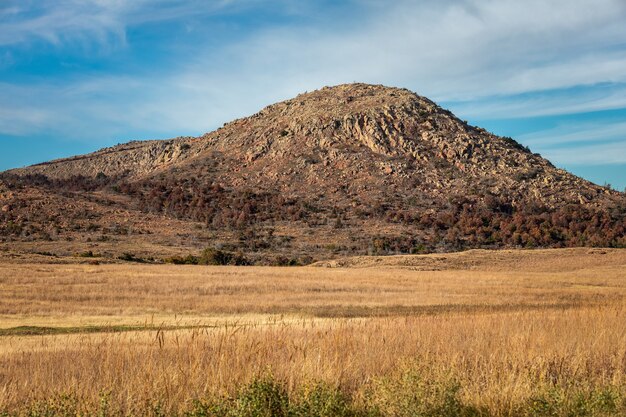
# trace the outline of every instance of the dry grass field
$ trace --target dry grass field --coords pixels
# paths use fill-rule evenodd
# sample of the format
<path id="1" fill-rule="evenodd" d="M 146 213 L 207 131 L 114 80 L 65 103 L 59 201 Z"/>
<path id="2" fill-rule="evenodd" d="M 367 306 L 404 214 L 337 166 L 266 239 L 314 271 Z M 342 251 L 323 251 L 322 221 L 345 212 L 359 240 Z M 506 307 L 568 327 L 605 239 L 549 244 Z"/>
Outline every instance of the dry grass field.
<path id="1" fill-rule="evenodd" d="M 568 249 L 532 251 L 471 251 L 457 254 L 345 259 L 302 268 L 220 267 L 127 264 L 101 265 L 0 262 L 0 416 L 107 415 L 268 416 L 603 416 L 626 415 L 626 250 Z"/>

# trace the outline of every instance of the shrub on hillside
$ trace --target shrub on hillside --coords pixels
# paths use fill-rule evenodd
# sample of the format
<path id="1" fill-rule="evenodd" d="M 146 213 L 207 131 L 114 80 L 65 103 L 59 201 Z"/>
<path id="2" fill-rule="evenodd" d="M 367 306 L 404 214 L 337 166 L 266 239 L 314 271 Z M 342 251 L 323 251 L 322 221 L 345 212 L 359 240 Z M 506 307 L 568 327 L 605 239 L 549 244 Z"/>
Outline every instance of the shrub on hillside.
<path id="1" fill-rule="evenodd" d="M 163 261 L 166 263 L 178 265 L 198 265 L 199 261 L 199 257 L 192 255 L 189 255 L 185 256 L 174 256 L 166 258 Z"/>
<path id="2" fill-rule="evenodd" d="M 203 265 L 248 265 L 249 263 L 241 253 L 236 253 L 224 251 L 213 248 L 206 248 L 202 253 L 198 260 L 198 264 Z"/>
<path id="3" fill-rule="evenodd" d="M 117 260 L 127 261 L 125 262 L 130 262 L 145 263 L 146 261 L 145 259 L 137 257 L 134 254 L 130 253 L 123 253 L 122 255 L 118 256 Z"/>
<path id="4" fill-rule="evenodd" d="M 169 263 L 177 265 L 235 265 L 239 266 L 244 265 L 249 265 L 250 263 L 244 256 L 242 253 L 237 253 L 220 250 L 213 248 L 207 248 L 198 256 L 193 255 L 181 256 L 175 256 L 163 259 L 164 263 Z"/>

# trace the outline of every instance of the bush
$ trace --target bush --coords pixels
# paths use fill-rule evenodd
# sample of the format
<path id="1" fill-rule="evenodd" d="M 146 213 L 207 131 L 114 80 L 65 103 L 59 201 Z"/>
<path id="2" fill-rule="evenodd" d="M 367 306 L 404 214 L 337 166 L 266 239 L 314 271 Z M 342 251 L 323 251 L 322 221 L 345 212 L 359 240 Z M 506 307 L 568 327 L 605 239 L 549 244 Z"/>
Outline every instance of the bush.
<path id="1" fill-rule="evenodd" d="M 265 378 L 253 382 L 239 394 L 235 403 L 233 417 L 285 417 L 289 416 L 289 399 L 286 390 L 272 378 Z"/>
<path id="2" fill-rule="evenodd" d="M 544 417 L 563 415 L 582 417 L 607 416 L 623 415 L 624 410 L 619 403 L 619 393 L 613 389 L 607 388 L 601 389 L 583 390 L 568 394 L 562 388 L 556 387 L 550 387 L 530 398 L 527 403 L 522 406 L 523 410 L 518 414 L 530 417 Z"/>
<path id="3" fill-rule="evenodd" d="M 94 254 L 93 251 L 89 250 L 89 251 L 82 252 L 75 254 L 75 257 L 91 258 L 100 256 L 98 254 Z"/>
<path id="4" fill-rule="evenodd" d="M 179 256 L 175 256 L 167 258 L 166 257 L 163 261 L 166 263 L 178 265 L 198 265 L 199 263 L 199 258 L 193 255 L 188 255 L 185 257 Z"/>
<path id="5" fill-rule="evenodd" d="M 124 253 L 121 255 L 116 258 L 123 261 L 132 262 L 144 263 L 146 262 L 144 259 L 136 257 L 134 254 L 130 253 Z"/>
<path id="6" fill-rule="evenodd" d="M 214 249 L 215 248 L 207 248 L 202 252 L 200 256 L 190 255 L 184 256 L 175 256 L 163 259 L 163 262 L 178 265 L 249 265 L 249 262 L 242 253 L 236 253 Z"/>
<path id="7" fill-rule="evenodd" d="M 286 256 L 278 256 L 270 263 L 272 267 L 273 266 L 282 266 L 280 267 L 289 266 L 299 266 L 300 264 L 301 263 L 297 260 L 299 259 L 284 257 Z"/>
<path id="8" fill-rule="evenodd" d="M 206 248 L 202 253 L 198 259 L 198 265 L 248 265 L 249 263 L 244 256 L 240 253 L 234 253 L 220 250 L 213 248 Z"/>
<path id="9" fill-rule="evenodd" d="M 355 411 L 352 409 L 350 399 L 345 396 L 341 391 L 325 384 L 316 384 L 311 391 L 306 392 L 298 402 L 292 406 L 290 415 L 293 417 L 347 417 L 356 415 Z"/>
<path id="10" fill-rule="evenodd" d="M 434 381 L 422 378 L 418 368 L 405 371 L 400 377 L 383 379 L 376 382 L 369 391 L 367 401 L 370 407 L 382 415 L 389 415 L 399 417 L 427 416 L 432 417 L 448 417 L 475 416 L 482 415 L 474 408 L 463 404 L 459 397 L 460 385 L 452 379 Z"/>

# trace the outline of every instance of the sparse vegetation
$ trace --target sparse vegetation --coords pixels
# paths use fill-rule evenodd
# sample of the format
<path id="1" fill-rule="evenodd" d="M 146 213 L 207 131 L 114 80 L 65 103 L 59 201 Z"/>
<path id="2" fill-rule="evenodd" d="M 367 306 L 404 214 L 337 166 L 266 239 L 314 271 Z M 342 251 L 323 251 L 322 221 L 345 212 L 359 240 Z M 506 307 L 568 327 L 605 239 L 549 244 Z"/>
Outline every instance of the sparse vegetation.
<path id="1" fill-rule="evenodd" d="M 217 231 L 223 236 L 225 230 L 231 230 L 231 242 L 235 241 L 234 234 L 239 236 L 231 252 L 242 255 L 225 262 L 217 252 L 205 260 L 209 264 L 231 263 L 241 261 L 273 264 L 278 255 L 298 259 L 303 255 L 295 251 L 292 237 L 264 233 L 279 224 L 301 225 L 319 239 L 319 234 L 328 232 L 343 239 L 350 238 L 353 244 L 343 246 L 342 254 L 413 254 L 416 246 L 423 245 L 420 253 L 463 250 L 473 248 L 531 248 L 588 246 L 597 247 L 626 247 L 626 209 L 619 205 L 600 209 L 578 204 L 567 204 L 553 208 L 534 200 L 515 201 L 515 196 L 506 194 L 478 196 L 449 195 L 445 206 L 437 210 L 425 209 L 420 195 L 409 196 L 402 200 L 389 196 L 384 203 L 354 209 L 335 205 L 330 210 L 313 205 L 306 198 L 285 198 L 277 194 L 240 192 L 193 180 L 166 180 L 161 182 L 119 183 L 119 192 L 131 196 L 142 211 L 156 215 L 164 213 L 171 218 L 202 223 L 208 230 Z M 86 211 L 82 210 L 55 220 L 43 211 L 39 212 L 41 217 L 20 215 L 20 204 L 14 203 L 12 212 L 0 213 L 0 229 L 8 238 L 56 240 L 62 232 L 96 234 L 91 241 L 105 242 L 112 236 L 146 235 L 145 239 L 150 239 L 150 234 L 142 229 L 112 222 L 104 227 L 82 219 Z M 540 173 L 536 167 L 516 174 L 519 181 L 533 180 Z M 368 224 L 388 225 L 401 232 L 380 234 L 375 229 L 369 230 Z M 185 260 L 172 258 L 171 262 L 194 263 L 192 257 Z M 309 246 L 307 252 L 315 254 L 315 246 Z M 323 246 L 339 245 L 331 241 Z M 350 232 L 356 228 L 361 231 L 357 234 Z M 35 176 L 35 183 L 43 180 Z M 50 224 L 58 224 L 53 230 Z"/>

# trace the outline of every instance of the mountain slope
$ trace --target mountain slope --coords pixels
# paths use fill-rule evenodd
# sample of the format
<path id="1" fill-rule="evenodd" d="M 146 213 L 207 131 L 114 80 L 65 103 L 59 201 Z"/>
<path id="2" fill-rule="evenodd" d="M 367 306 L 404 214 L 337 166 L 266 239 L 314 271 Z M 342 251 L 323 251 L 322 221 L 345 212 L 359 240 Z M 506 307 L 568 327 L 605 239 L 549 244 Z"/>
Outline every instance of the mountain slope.
<path id="1" fill-rule="evenodd" d="M 243 180 L 255 187 L 264 185 L 268 176 L 281 186 L 293 184 L 295 179 L 311 185 L 326 181 L 330 173 L 334 182 L 354 187 L 363 177 L 368 184 L 373 179 L 380 183 L 400 185 L 404 180 L 422 177 L 426 189 L 438 188 L 445 192 L 490 178 L 490 189 L 497 194 L 500 188 L 519 191 L 523 195 L 531 194 L 550 201 L 552 183 L 556 183 L 559 194 L 567 193 L 571 199 L 590 198 L 604 190 L 554 167 L 546 160 L 527 151 L 514 141 L 492 135 L 481 129 L 469 126 L 433 103 L 406 90 L 358 84 L 323 89 L 270 106 L 251 117 L 235 121 L 216 131 L 198 138 L 182 138 L 166 141 L 133 142 L 102 150 L 93 154 L 45 163 L 14 172 L 19 173 L 40 173 L 52 178 L 66 178 L 78 175 L 93 177 L 99 173 L 136 179 L 177 168 L 186 169 L 191 162 L 195 166 L 219 163 L 236 163 L 240 171 L 226 170 L 230 181 Z M 564 195 L 558 195 L 552 200 L 559 201 Z"/>
<path id="2" fill-rule="evenodd" d="M 193 227 L 211 236 L 202 242 L 240 250 L 258 258 L 273 256 L 328 258 L 340 254 L 389 253 L 460 249 L 470 247 L 601 245 L 612 246 L 624 245 L 624 195 L 598 186 L 554 167 L 550 162 L 508 138 L 499 137 L 469 125 L 427 99 L 403 89 L 361 84 L 352 84 L 326 88 L 266 107 L 255 115 L 228 123 L 222 128 L 197 138 L 184 137 L 166 141 L 133 142 L 85 155 L 11 171 L 1 175 L 6 188 L 35 187 L 53 197 L 68 191 L 80 199 L 97 194 L 130 212 L 198 223 Z M 192 243 L 183 245 L 192 248 L 200 244 Z"/>

